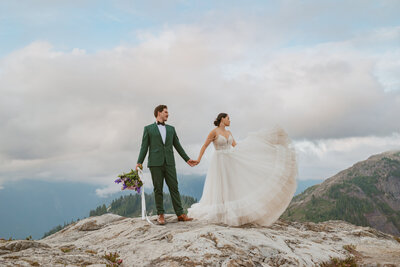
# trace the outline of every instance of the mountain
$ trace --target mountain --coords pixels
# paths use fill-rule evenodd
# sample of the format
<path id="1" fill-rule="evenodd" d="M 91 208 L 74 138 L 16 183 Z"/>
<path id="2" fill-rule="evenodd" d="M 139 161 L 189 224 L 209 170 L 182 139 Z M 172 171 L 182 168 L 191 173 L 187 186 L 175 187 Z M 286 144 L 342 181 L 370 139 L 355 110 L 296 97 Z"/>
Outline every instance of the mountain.
<path id="1" fill-rule="evenodd" d="M 343 220 L 361 226 L 370 226 L 383 232 L 395 235 L 400 235 L 400 151 L 390 151 L 380 154 L 371 156 L 366 160 L 357 163 L 347 169 L 342 171 L 321 183 L 310 187 L 300 194 L 294 197 L 281 218 L 287 220 L 320 222 L 330 220 Z"/>
<path id="2" fill-rule="evenodd" d="M 303 192 L 308 188 L 316 184 L 322 183 L 325 180 L 319 179 L 309 179 L 307 180 L 297 180 L 297 187 L 294 196 L 295 196 Z"/>
<path id="3" fill-rule="evenodd" d="M 331 221 L 318 223 L 306 222 L 292 222 L 279 220 L 269 227 L 260 227 L 249 225 L 238 227 L 231 227 L 219 224 L 210 224 L 198 221 L 178 222 L 174 214 L 166 214 L 167 225 L 162 226 L 152 225 L 140 218 L 127 218 L 112 214 L 105 214 L 84 219 L 70 225 L 58 232 L 39 241 L 29 240 L 0 240 L 0 266 L 107 266 L 118 266 L 118 262 L 122 260 L 121 266 L 315 266 L 399 266 L 400 238 L 386 234 L 369 227 L 356 226 L 343 221 Z M 155 220 L 157 216 L 151 216 L 151 221 Z"/>

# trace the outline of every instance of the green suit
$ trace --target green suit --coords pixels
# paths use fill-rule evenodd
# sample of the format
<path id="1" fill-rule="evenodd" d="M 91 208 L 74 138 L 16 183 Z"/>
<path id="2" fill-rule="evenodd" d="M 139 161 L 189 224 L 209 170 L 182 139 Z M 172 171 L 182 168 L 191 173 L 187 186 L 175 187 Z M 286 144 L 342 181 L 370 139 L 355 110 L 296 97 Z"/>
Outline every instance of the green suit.
<path id="1" fill-rule="evenodd" d="M 154 192 L 157 211 L 157 214 L 164 214 L 163 201 L 163 188 L 164 178 L 169 189 L 174 209 L 177 216 L 183 214 L 183 209 L 181 203 L 181 197 L 178 188 L 178 184 L 175 166 L 175 162 L 173 148 L 174 147 L 182 158 L 187 162 L 190 159 L 182 147 L 173 126 L 165 125 L 166 129 L 166 134 L 165 145 L 163 142 L 160 132 L 156 123 L 154 123 L 144 127 L 141 147 L 137 163 L 143 164 L 145 158 L 148 150 L 149 150 L 148 162 L 147 166 L 149 167 L 151 174 L 154 188 Z"/>

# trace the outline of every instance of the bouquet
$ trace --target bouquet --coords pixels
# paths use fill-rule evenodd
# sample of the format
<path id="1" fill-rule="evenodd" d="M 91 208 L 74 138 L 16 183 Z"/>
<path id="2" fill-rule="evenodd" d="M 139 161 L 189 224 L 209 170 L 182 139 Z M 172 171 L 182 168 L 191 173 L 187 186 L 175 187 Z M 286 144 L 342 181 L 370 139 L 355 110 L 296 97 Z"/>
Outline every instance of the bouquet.
<path id="1" fill-rule="evenodd" d="M 130 190 L 134 190 L 138 193 L 140 193 L 143 185 L 143 183 L 138 174 L 138 171 L 136 170 L 132 170 L 131 168 L 131 172 L 118 175 L 119 178 L 115 180 L 115 183 L 122 183 L 122 187 L 121 190 L 130 189 Z"/>

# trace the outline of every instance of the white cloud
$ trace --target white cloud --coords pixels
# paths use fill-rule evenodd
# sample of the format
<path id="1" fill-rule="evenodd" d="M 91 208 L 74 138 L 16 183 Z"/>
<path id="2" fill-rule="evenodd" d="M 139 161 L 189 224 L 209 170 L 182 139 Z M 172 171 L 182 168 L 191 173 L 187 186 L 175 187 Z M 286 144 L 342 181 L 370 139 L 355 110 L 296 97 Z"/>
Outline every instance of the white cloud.
<path id="1" fill-rule="evenodd" d="M 378 61 L 375 68 L 375 74 L 382 85 L 387 92 L 400 91 L 400 49 L 388 52 L 378 58 Z"/>
<path id="2" fill-rule="evenodd" d="M 367 159 L 369 156 L 391 150 L 400 150 L 400 133 L 399 132 L 386 136 L 373 136 L 321 139 L 313 141 L 306 140 L 294 142 L 298 154 L 299 164 L 299 180 L 314 179 L 325 179 L 330 177 L 342 170 L 350 167 L 355 163 Z"/>
<path id="3" fill-rule="evenodd" d="M 106 186 L 108 187 L 100 188 L 96 189 L 96 195 L 97 195 L 104 198 L 116 193 L 120 191 L 121 190 L 121 186 L 116 184 L 112 184 L 110 185 Z"/>

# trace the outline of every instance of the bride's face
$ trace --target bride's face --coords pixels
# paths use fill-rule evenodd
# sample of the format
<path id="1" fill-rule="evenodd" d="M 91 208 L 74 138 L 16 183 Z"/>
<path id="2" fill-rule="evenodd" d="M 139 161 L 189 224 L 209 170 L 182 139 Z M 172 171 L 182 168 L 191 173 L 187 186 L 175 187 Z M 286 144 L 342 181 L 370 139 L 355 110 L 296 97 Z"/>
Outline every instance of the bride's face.
<path id="1" fill-rule="evenodd" d="M 226 117 L 221 119 L 221 122 L 226 126 L 230 126 L 230 120 L 229 115 L 227 116 Z"/>

